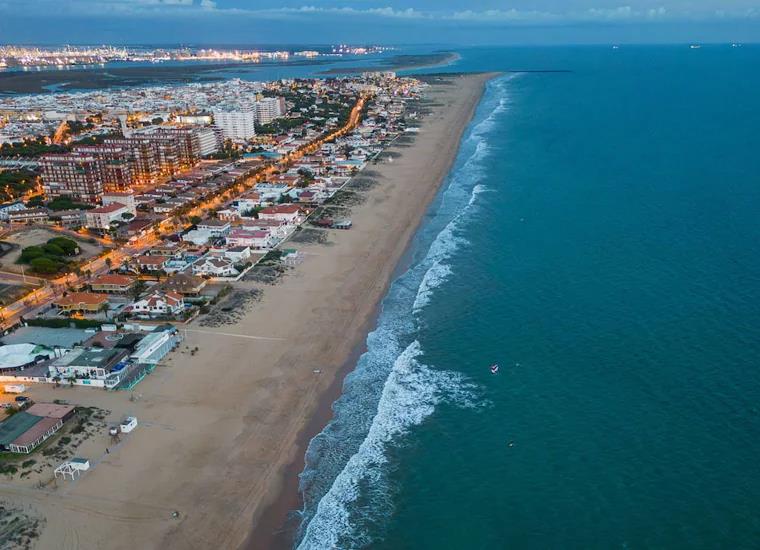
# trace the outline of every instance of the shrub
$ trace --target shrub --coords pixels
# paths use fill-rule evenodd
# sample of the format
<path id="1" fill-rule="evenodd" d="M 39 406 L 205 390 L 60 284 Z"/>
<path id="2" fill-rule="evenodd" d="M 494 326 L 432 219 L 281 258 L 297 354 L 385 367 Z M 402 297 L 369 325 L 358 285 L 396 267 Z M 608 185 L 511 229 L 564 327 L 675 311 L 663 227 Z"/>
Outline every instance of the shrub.
<path id="1" fill-rule="evenodd" d="M 34 318 L 25 320 L 26 323 L 30 326 L 35 326 L 53 328 L 69 328 L 72 324 L 77 328 L 83 329 L 88 328 L 98 328 L 103 323 L 98 321 L 86 319 L 54 319 Z"/>
<path id="2" fill-rule="evenodd" d="M 19 262 L 28 263 L 33 259 L 41 257 L 45 255 L 45 250 L 40 246 L 30 246 L 22 250 L 19 260 Z"/>
<path id="3" fill-rule="evenodd" d="M 79 249 L 78 244 L 74 240 L 63 237 L 56 237 L 48 240 L 48 245 L 54 245 L 58 247 L 62 250 L 65 255 L 76 255 Z"/>
<path id="4" fill-rule="evenodd" d="M 64 250 L 59 246 L 55 244 L 49 242 L 43 246 L 44 253 L 54 256 L 64 256 L 65 254 Z"/>
<path id="5" fill-rule="evenodd" d="M 52 274 L 57 273 L 60 269 L 62 265 L 61 263 L 51 259 L 47 257 L 37 257 L 29 262 L 32 267 L 36 272 L 44 274 Z"/>

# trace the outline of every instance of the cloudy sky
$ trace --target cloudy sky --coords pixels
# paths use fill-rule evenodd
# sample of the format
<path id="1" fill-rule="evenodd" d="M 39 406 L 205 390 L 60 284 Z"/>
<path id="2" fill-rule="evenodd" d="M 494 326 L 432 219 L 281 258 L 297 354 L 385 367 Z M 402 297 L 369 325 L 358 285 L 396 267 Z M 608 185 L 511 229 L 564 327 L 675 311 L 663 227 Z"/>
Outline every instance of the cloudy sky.
<path id="1" fill-rule="evenodd" d="M 396 43 L 448 43 L 471 44 L 722 41 L 760 41 L 760 0 L 348 0 L 344 2 L 333 0 L 0 0 L 0 42 L 43 43 L 69 42 L 74 43 L 235 43 L 239 44 L 369 42 Z"/>

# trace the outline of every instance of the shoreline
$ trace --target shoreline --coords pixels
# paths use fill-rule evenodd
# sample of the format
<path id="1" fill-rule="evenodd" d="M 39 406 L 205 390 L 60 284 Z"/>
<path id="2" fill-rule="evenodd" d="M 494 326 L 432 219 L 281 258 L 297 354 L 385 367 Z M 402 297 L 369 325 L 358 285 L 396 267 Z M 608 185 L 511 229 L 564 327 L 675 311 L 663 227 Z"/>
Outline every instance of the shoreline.
<path id="1" fill-rule="evenodd" d="M 328 243 L 288 242 L 302 253 L 304 262 L 289 270 L 275 286 L 243 280 L 235 284 L 234 293 L 260 295 L 260 300 L 240 311 L 233 322 L 209 328 L 196 321 L 182 329 L 184 340 L 133 392 L 94 392 L 84 389 L 35 388 L 35 398 L 46 401 L 63 398 L 74 402 L 85 391 L 88 405 L 108 411 L 106 422 L 116 422 L 125 416 L 138 416 L 140 427 L 107 452 L 94 441 L 81 454 L 94 459 L 93 468 L 75 482 L 44 489 L 21 486 L 5 492 L 46 520 L 37 548 L 72 547 L 115 549 L 290 548 L 289 531 L 280 531 L 290 511 L 299 509 L 298 475 L 303 468 L 305 447 L 332 417 L 332 404 L 342 392 L 344 377 L 355 367 L 391 282 L 410 259 L 409 245 L 452 165 L 486 84 L 496 73 L 419 77 L 431 84 L 421 102 L 409 108 L 425 113 L 414 139 L 401 139 L 387 148 L 376 165 L 370 164 L 359 176 L 351 211 L 354 227 L 348 231 L 325 230 Z"/>
<path id="2" fill-rule="evenodd" d="M 338 371 L 332 384 L 319 399 L 316 412 L 299 435 L 296 444 L 298 454 L 296 459 L 287 465 L 283 474 L 285 478 L 280 492 L 276 499 L 267 506 L 255 524 L 251 533 L 243 546 L 244 550 L 285 550 L 293 547 L 293 537 L 298 526 L 291 514 L 301 509 L 304 503 L 299 492 L 299 475 L 305 467 L 305 454 L 311 440 L 323 430 L 333 417 L 332 405 L 342 394 L 343 383 L 345 378 L 356 366 L 359 359 L 367 350 L 366 338 L 374 328 L 381 311 L 381 304 L 394 280 L 408 268 L 411 262 L 410 252 L 413 238 L 423 223 L 425 215 L 449 174 L 458 153 L 462 137 L 470 124 L 484 92 L 486 83 L 495 77 L 499 73 L 459 73 L 454 76 L 483 77 L 477 99 L 471 106 L 465 123 L 452 134 L 456 136 L 457 147 L 449 159 L 443 173 L 422 206 L 420 215 L 416 220 L 391 275 L 387 280 L 380 297 L 373 307 L 373 314 L 366 322 L 362 331 L 363 337 L 355 343 L 353 351 Z M 456 61 L 459 57 L 455 55 L 441 64 L 446 65 Z M 393 151 L 393 146 L 387 150 Z"/>

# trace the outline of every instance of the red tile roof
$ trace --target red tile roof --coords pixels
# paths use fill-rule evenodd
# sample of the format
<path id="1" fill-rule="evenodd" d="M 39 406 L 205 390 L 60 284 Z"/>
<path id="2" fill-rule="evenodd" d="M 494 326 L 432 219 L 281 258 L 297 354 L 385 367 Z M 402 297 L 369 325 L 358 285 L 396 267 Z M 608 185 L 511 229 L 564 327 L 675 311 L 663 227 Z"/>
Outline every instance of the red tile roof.
<path id="1" fill-rule="evenodd" d="M 82 304 L 92 306 L 101 304 L 107 302 L 108 298 L 104 294 L 100 294 L 87 292 L 73 292 L 55 301 L 55 304 L 60 307 L 69 306 L 76 306 Z"/>

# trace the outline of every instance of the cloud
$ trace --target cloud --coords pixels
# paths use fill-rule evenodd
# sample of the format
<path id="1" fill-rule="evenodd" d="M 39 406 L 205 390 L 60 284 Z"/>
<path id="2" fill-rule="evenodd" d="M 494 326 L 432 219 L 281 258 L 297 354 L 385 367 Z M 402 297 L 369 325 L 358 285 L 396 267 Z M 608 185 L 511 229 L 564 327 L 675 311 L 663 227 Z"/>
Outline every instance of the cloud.
<path id="1" fill-rule="evenodd" d="M 424 21 L 455 24 L 502 25 L 558 24 L 580 22 L 614 23 L 660 21 L 685 21 L 719 19 L 744 19 L 760 17 L 760 11 L 754 8 L 740 9 L 727 9 L 723 7 L 705 6 L 700 10 L 690 9 L 670 9 L 663 5 L 639 10 L 629 5 L 594 7 L 583 10 L 572 9 L 548 11 L 511 9 L 461 10 L 425 10 L 378 5 L 374 6 L 352 5 L 323 6 L 308 4 L 292 7 L 246 8 L 224 7 L 221 0 L 39 0 L 33 1 L 7 0 L 0 3 L 0 14 L 22 15 L 48 17 L 57 15 L 80 18 L 117 16 L 138 18 L 171 17 L 190 17 L 247 18 L 263 20 L 304 20 L 318 18 L 350 18 L 359 19 Z"/>

